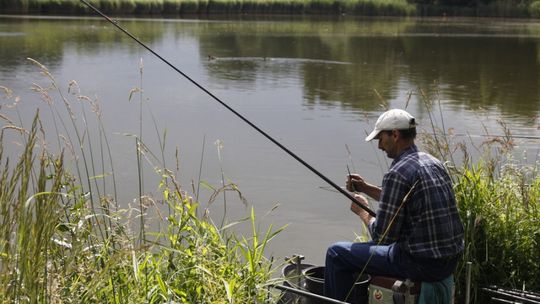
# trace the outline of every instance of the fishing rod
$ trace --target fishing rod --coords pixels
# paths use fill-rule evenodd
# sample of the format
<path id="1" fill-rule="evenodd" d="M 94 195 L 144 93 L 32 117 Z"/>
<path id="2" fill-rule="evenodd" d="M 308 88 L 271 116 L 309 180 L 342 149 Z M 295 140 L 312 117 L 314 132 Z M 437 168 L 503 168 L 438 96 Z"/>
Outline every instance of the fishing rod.
<path id="1" fill-rule="evenodd" d="M 106 15 L 87 1 L 88 0 L 79 0 L 96 13 L 112 24 L 117 28 L 155 56 L 182 76 L 194 85 L 200 89 L 224 107 L 257 131 L 303 165 L 308 169 L 349 199 L 367 212 L 372 216 L 376 217 L 376 213 L 364 205 L 358 202 L 350 193 L 343 189 L 321 173 L 279 142 L 242 115 L 203 86 L 183 72 L 148 46 L 121 26 L 117 22 Z"/>

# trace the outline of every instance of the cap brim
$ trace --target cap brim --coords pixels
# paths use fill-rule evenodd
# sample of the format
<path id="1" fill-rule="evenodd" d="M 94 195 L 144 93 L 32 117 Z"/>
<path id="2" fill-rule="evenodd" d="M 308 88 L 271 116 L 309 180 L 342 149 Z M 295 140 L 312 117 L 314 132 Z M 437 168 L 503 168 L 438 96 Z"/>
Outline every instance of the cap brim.
<path id="1" fill-rule="evenodd" d="M 368 142 L 372 140 L 377 137 L 377 135 L 382 131 L 380 130 L 374 129 L 365 139 L 366 142 Z"/>

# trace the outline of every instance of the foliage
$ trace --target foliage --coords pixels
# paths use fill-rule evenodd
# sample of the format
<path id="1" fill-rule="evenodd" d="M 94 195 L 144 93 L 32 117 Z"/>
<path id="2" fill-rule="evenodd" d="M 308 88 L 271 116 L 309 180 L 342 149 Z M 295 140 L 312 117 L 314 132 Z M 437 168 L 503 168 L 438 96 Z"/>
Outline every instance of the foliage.
<path id="1" fill-rule="evenodd" d="M 455 186 L 456 197 L 459 202 L 460 214 L 466 228 L 466 248 L 463 260 L 472 262 L 473 294 L 478 298 L 479 288 L 484 286 L 495 285 L 516 289 L 540 290 L 540 279 L 537 275 L 540 271 L 540 189 L 540 179 L 536 170 L 529 167 L 521 167 L 515 164 L 507 163 L 499 171 L 490 171 L 489 164 L 480 164 L 464 169 Z M 463 262 L 458 270 L 459 284 L 463 287 L 465 283 L 465 266 Z"/>
<path id="2" fill-rule="evenodd" d="M 272 262 L 263 255 L 267 244 L 281 229 L 273 230 L 271 226 L 262 234 L 257 230 L 254 210 L 247 219 L 251 221 L 252 233 L 250 237 L 239 237 L 232 229 L 238 221 L 218 228 L 205 213 L 199 215 L 199 206 L 178 184 L 174 175 L 162 166 L 155 170 L 161 178 L 159 186 L 160 198 L 144 195 L 138 196 L 138 207 L 118 207 L 114 173 L 105 172 L 110 155 L 106 136 L 100 120 L 101 112 L 95 102 L 79 94 L 75 83 L 70 83 L 67 95 L 59 89 L 46 67 L 34 62 L 51 83 L 43 86 L 35 84 L 34 88 L 50 107 L 58 137 L 59 154 L 55 155 L 40 120 L 41 113 L 37 113 L 30 128 L 19 127 L 6 115 L 0 114 L 3 123 L 0 133 L 0 300 L 4 303 L 270 303 L 277 301 L 271 290 Z M 90 104 L 99 124 L 97 141 L 91 141 L 93 129 L 89 125 L 90 118 L 82 110 L 83 126 L 78 125 L 76 105 L 70 97 L 84 105 Z M 16 164 L 11 163 L 12 151 L 5 151 L 13 140 L 22 145 Z M 9 89 L 0 86 L 0 100 L 18 100 Z M 234 183 L 215 190 L 212 197 L 216 197 L 225 191 L 239 192 Z M 137 141 L 139 157 L 150 152 L 141 141 Z M 53 96 L 59 96 L 63 107 L 59 110 L 54 104 Z M 69 156 L 76 162 L 75 166 L 70 165 Z M 65 109 L 69 119 L 59 113 Z M 152 211 L 159 216 L 150 218 Z M 151 230 L 147 227 L 164 227 Z M 75 174 L 71 174 L 69 168 L 74 169 Z"/>
<path id="3" fill-rule="evenodd" d="M 446 160 L 454 181 L 454 189 L 460 214 L 465 230 L 465 251 L 455 273 L 456 283 L 456 296 L 459 302 L 463 302 L 466 288 L 467 262 L 472 262 L 471 290 L 473 303 L 483 303 L 487 301 L 482 293 L 480 288 L 495 285 L 509 289 L 540 290 L 540 224 L 540 179 L 538 163 L 528 164 L 519 163 L 513 160 L 515 140 L 504 122 L 499 122 L 504 135 L 487 138 L 480 147 L 474 147 L 479 151 L 483 151 L 478 161 L 474 161 L 464 142 L 455 142 L 451 132 L 445 133 L 443 114 L 440 103 L 434 104 L 432 95 L 422 92 L 424 103 L 428 107 L 431 132 L 422 136 L 422 140 L 427 150 L 441 159 Z"/>
<path id="4" fill-rule="evenodd" d="M 522 17 L 537 16 L 536 10 L 538 5 L 532 0 L 411 0 L 305 0 L 88 0 L 95 6 L 109 14 L 123 15 L 138 14 L 158 14 L 170 16 L 185 14 L 324 14 L 343 14 L 393 16 L 409 16 L 420 15 L 439 16 L 443 15 L 452 16 L 463 16 Z M 9 13 L 37 13 L 60 14 L 94 14 L 91 10 L 77 0 L 8 0 L 0 3 L 0 7 Z"/>
<path id="5" fill-rule="evenodd" d="M 185 0 L 90 0 L 91 3 L 107 14 L 124 15 L 134 14 L 138 15 L 149 14 L 171 16 L 187 14 L 322 14 L 326 15 L 343 14 L 350 14 L 368 16 L 442 16 L 523 17 L 537 17 L 537 4 L 531 0 L 506 0 L 484 1 L 454 0 L 418 0 L 414 1 L 398 0 L 345 0 L 341 1 L 327 0 Z M 0 7 L 7 13 L 79 14 L 94 14 L 91 10 L 76 0 L 10 0 L 0 3 Z"/>
<path id="6" fill-rule="evenodd" d="M 540 1 L 534 1 L 530 4 L 529 9 L 530 13 L 532 17 L 537 18 L 539 18 L 540 16 Z"/>

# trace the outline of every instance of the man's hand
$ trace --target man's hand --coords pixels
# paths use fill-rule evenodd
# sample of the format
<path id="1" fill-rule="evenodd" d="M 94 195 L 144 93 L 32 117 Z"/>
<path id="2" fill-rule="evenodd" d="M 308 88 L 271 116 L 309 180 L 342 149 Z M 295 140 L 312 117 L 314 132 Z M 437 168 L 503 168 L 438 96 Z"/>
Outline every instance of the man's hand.
<path id="1" fill-rule="evenodd" d="M 358 215 L 366 225 L 369 225 L 372 220 L 374 220 L 374 217 L 373 217 L 365 210 L 359 206 L 354 202 L 352 202 L 350 207 L 351 211 Z M 354 194 L 354 197 L 357 202 L 367 207 L 369 207 L 367 199 L 362 195 L 356 194 Z"/>
<path id="2" fill-rule="evenodd" d="M 353 192 L 365 192 L 366 184 L 364 180 L 360 175 L 356 174 L 351 174 L 347 176 L 346 187 L 347 190 Z"/>
<path id="3" fill-rule="evenodd" d="M 372 185 L 366 182 L 360 175 L 356 174 L 348 174 L 346 182 L 346 190 L 353 192 L 360 192 L 364 193 L 375 200 L 380 200 L 381 191 L 382 191 L 380 187 Z"/>

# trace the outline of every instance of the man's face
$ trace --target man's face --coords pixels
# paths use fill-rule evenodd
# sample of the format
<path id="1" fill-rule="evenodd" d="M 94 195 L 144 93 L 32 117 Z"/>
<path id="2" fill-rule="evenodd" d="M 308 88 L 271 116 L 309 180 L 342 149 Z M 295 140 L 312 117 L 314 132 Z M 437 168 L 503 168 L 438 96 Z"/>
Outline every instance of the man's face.
<path id="1" fill-rule="evenodd" d="M 378 141 L 378 148 L 386 152 L 388 158 L 394 159 L 396 156 L 397 158 L 397 154 L 396 147 L 397 149 L 396 140 L 397 132 L 395 131 L 381 131 L 377 137 Z"/>

